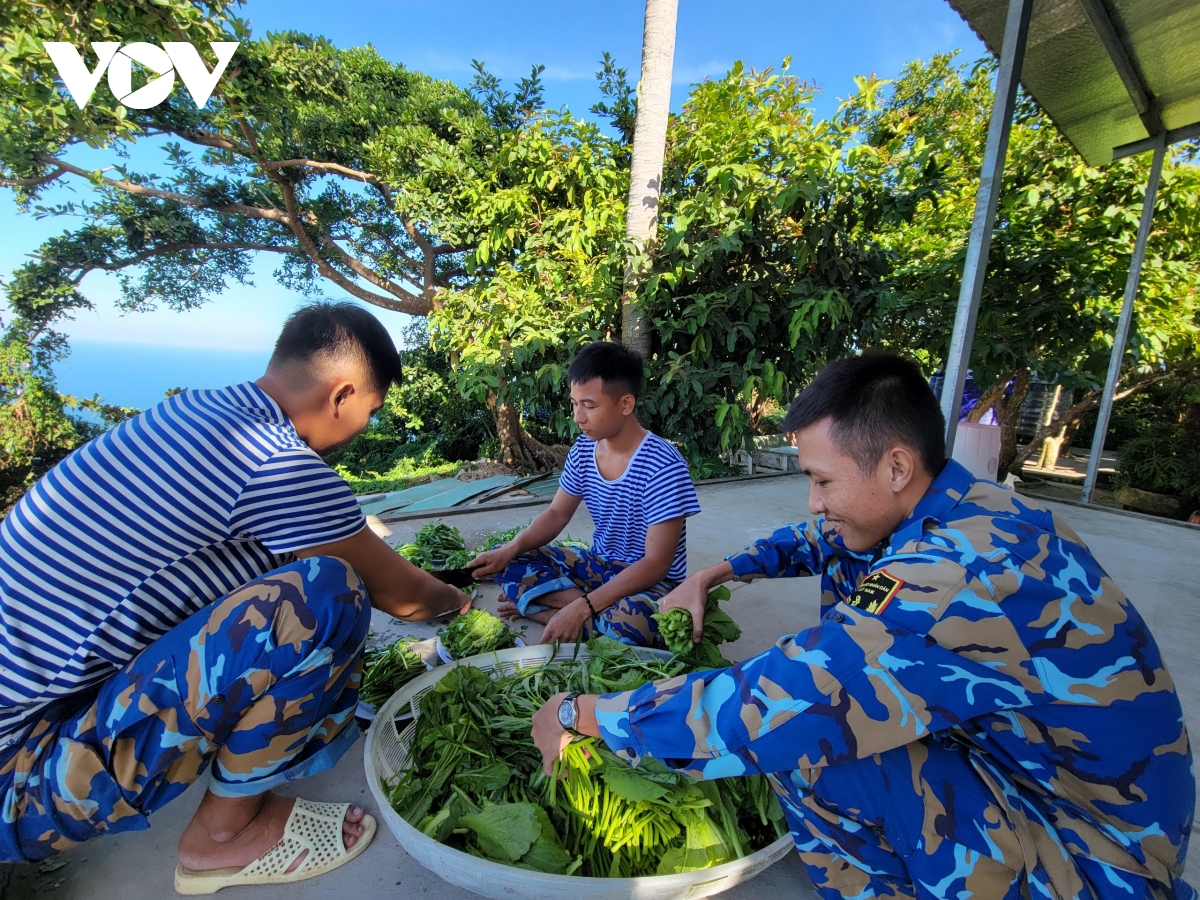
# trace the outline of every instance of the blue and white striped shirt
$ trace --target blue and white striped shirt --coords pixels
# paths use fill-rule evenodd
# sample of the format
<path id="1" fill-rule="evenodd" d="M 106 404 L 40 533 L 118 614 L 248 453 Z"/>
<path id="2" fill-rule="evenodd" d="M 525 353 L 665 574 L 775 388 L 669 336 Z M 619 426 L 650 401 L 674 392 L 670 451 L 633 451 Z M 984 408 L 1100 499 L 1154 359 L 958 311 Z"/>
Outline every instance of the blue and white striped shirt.
<path id="1" fill-rule="evenodd" d="M 349 486 L 302 440 L 280 407 L 252 382 L 217 390 L 190 391 L 174 396 L 82 446 L 43 477 L 0 523 L 0 748 L 12 742 L 48 703 L 94 686 L 187 616 L 252 580 L 286 563 L 294 551 L 350 537 L 366 524 Z"/>
<path id="2" fill-rule="evenodd" d="M 619 478 L 610 481 L 601 476 L 595 461 L 596 442 L 585 436 L 580 436 L 570 450 L 558 484 L 566 493 L 583 498 L 595 525 L 592 550 L 607 559 L 632 564 L 643 558 L 648 527 L 671 519 L 692 516 L 701 511 L 685 461 L 675 447 L 663 438 L 648 432 Z M 686 576 L 686 522 L 668 576 L 678 582 Z"/>

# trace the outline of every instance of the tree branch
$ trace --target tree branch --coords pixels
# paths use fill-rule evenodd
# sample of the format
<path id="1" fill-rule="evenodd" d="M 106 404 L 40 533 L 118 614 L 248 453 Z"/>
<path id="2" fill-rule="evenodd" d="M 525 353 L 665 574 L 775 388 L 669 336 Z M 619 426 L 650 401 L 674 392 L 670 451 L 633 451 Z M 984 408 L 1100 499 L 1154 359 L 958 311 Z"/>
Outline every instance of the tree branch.
<path id="1" fill-rule="evenodd" d="M 56 169 L 44 175 L 21 179 L 0 179 L 0 187 L 37 187 L 55 180 L 68 172 L 64 167 L 55 161 Z"/>
<path id="2" fill-rule="evenodd" d="M 431 308 L 429 303 L 396 286 L 396 291 L 389 290 L 398 300 L 366 290 L 339 272 L 325 259 L 300 220 L 298 207 L 293 186 L 273 171 L 269 176 L 282 190 L 287 212 L 286 220 L 305 253 L 314 264 L 320 274 L 359 299 L 380 307 L 419 316 L 427 315 Z M 327 235 L 328 244 L 336 248 L 345 258 L 350 259 Z M 370 277 L 366 279 L 375 283 Z"/>
<path id="3" fill-rule="evenodd" d="M 235 215 L 243 215 L 253 218 L 267 219 L 288 224 L 287 216 L 278 210 L 251 206 L 237 203 L 221 204 L 209 203 L 188 195 L 149 187 L 125 180 L 99 176 L 100 181 L 109 186 L 133 195 L 151 197 L 173 201 L 195 209 L 205 209 L 224 214 Z M 65 171 L 90 179 L 94 176 L 93 172 L 43 154 L 37 154 L 38 161 L 59 166 Z"/>
<path id="4" fill-rule="evenodd" d="M 334 249 L 355 274 L 405 302 L 424 303 L 423 312 L 414 314 L 426 314 L 431 310 L 431 305 L 423 300 L 429 288 L 422 291 L 421 295 L 417 296 L 394 282 L 379 275 L 338 245 L 331 236 L 325 235 L 322 239 L 322 247 Z"/>
<path id="5" fill-rule="evenodd" d="M 1051 434 L 1058 431 L 1099 407 L 1102 395 L 1099 391 L 1089 390 L 1081 400 L 1064 413 L 1056 416 L 1049 424 L 1038 427 L 1024 449 L 1019 451 L 1011 467 L 1013 471 L 1019 469 L 1040 447 L 1043 441 Z M 1127 397 L 1140 390 L 1173 377 L 1172 372 L 1145 377 L 1133 383 L 1129 387 L 1114 394 L 1114 403 Z"/>
<path id="6" fill-rule="evenodd" d="M 217 133 L 200 130 L 171 129 L 170 133 L 174 134 L 189 142 L 218 149 L 229 150 L 245 156 L 252 156 L 251 151 L 249 147 Z"/>
<path id="7" fill-rule="evenodd" d="M 116 271 L 145 261 L 154 257 L 183 250 L 236 250 L 304 254 L 300 247 L 287 247 L 258 243 L 228 242 L 170 242 L 124 259 L 119 259 L 106 263 L 91 263 L 83 266 L 83 274 L 97 269 L 109 271 Z M 31 257 L 67 268 L 73 266 L 48 257 L 40 257 L 29 253 Z"/>
<path id="8" fill-rule="evenodd" d="M 277 161 L 260 161 L 258 164 L 265 169 L 273 171 L 286 167 L 306 168 L 324 174 L 338 174 L 376 186 L 383 187 L 378 177 L 369 173 L 354 169 L 334 163 L 316 161 L 305 158 Z M 390 192 L 385 192 L 385 196 L 390 197 Z"/>

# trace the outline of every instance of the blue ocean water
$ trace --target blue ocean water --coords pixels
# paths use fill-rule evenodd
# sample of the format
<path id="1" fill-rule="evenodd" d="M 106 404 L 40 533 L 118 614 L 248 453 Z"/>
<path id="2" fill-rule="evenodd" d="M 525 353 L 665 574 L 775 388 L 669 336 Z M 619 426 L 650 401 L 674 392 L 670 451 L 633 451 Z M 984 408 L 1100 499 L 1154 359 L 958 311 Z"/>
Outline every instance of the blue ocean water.
<path id="1" fill-rule="evenodd" d="M 271 351 L 232 351 L 207 348 L 176 347 L 72 340 L 70 357 L 54 367 L 59 392 L 86 398 L 98 393 L 105 402 L 122 406 L 146 409 L 162 401 L 167 390 L 177 387 L 191 389 L 220 387 L 258 378 L 264 370 Z"/>

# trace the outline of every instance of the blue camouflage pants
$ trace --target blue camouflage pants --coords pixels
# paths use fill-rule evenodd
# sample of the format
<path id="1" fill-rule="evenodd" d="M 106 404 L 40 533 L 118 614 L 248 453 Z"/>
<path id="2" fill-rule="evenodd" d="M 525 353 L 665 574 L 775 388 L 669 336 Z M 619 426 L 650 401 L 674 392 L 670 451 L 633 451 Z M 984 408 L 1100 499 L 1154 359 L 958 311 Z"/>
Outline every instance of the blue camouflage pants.
<path id="1" fill-rule="evenodd" d="M 40 859 L 102 834 L 149 828 L 147 816 L 181 794 L 212 763 L 210 791 L 226 797 L 251 796 L 330 768 L 357 737 L 353 719 L 370 614 L 365 587 L 351 567 L 339 558 L 319 557 L 296 561 L 265 575 L 190 616 L 85 695 L 52 703 L 19 741 L 0 753 L 0 861 Z"/>
<path id="2" fill-rule="evenodd" d="M 606 583 L 627 567 L 627 563 L 608 560 L 589 550 L 546 546 L 517 557 L 495 579 L 505 597 L 523 614 L 545 611 L 547 607 L 536 602 L 537 598 L 553 592 L 575 588 L 590 592 Z M 658 611 L 658 601 L 677 586 L 677 582 L 665 580 L 650 588 L 622 599 L 605 610 L 584 628 L 584 639 L 597 632 L 627 644 L 638 646 L 655 646 L 659 629 L 652 615 Z"/>
<path id="3" fill-rule="evenodd" d="M 828 900 L 890 898 L 1001 900 L 1057 896 L 1046 868 L 1054 866 L 1073 875 L 1060 881 L 1075 881 L 1078 900 L 1114 897 L 1184 899 L 1175 889 L 1101 859 L 1102 855 L 1089 851 L 1084 836 L 1063 831 L 1058 842 L 1039 840 L 1027 826 L 1024 834 L 971 761 L 967 748 L 954 740 L 931 737 L 871 757 L 825 767 L 804 769 L 772 776 L 802 861 L 819 893 Z M 1052 823 L 1054 812 L 1026 807 L 1029 815 Z"/>
<path id="4" fill-rule="evenodd" d="M 815 886 L 826 900 L 845 898 L 938 898 L 969 897 L 981 900 L 1020 897 L 1022 857 L 1018 839 L 988 787 L 972 767 L 965 751 L 954 744 L 928 739 L 863 759 L 774 776 L 797 848 Z"/>

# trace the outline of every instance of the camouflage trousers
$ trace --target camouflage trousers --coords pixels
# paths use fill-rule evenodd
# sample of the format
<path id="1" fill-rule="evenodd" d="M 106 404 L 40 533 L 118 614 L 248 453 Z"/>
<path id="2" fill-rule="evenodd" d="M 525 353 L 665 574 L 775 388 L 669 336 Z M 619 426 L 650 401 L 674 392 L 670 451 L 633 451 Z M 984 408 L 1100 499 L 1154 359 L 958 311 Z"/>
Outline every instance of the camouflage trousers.
<path id="1" fill-rule="evenodd" d="M 960 743 L 932 737 L 858 761 L 771 775 L 800 856 L 817 890 L 828 900 L 886 898 L 1005 900 L 1032 897 L 1058 897 L 1047 870 L 1075 870 L 1074 880 L 1078 899 L 1176 897 L 1176 890 L 1101 861 L 1102 853 L 1091 852 L 1080 834 L 1040 828 L 1036 837 L 1020 832 Z M 1005 790 L 1020 791 L 1010 783 Z"/>
<path id="2" fill-rule="evenodd" d="M 590 592 L 606 583 L 627 567 L 627 563 L 608 560 L 592 551 L 546 546 L 517 557 L 495 579 L 505 597 L 523 614 L 545 611 L 547 607 L 536 602 L 537 598 L 553 592 L 575 588 Z M 641 646 L 655 646 L 659 629 L 652 615 L 658 611 L 658 601 L 677 586 L 677 582 L 665 580 L 650 588 L 622 599 L 602 612 L 584 627 L 584 638 L 600 633 L 630 645 Z"/>
<path id="3" fill-rule="evenodd" d="M 330 768 L 357 738 L 353 719 L 369 617 L 368 597 L 358 575 L 340 558 L 318 557 L 297 561 L 265 575 L 191 615 L 84 696 L 52 703 L 19 741 L 0 753 L 0 861 L 38 860 L 99 835 L 148 828 L 148 815 L 181 794 L 212 763 L 209 791 L 225 797 L 251 796 Z"/>

